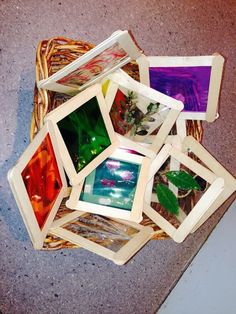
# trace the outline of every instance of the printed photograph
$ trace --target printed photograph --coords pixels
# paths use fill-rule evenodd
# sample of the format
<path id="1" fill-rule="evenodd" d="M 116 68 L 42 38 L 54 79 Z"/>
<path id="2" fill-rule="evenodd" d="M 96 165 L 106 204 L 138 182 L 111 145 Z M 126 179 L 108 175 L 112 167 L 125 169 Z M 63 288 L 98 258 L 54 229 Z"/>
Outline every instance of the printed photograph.
<path id="1" fill-rule="evenodd" d="M 111 69 L 121 62 L 127 57 L 127 53 L 120 47 L 118 43 L 116 43 L 110 47 L 106 49 L 98 55 L 74 71 L 57 81 L 57 83 L 70 87 L 76 88 L 83 85 L 97 76 Z"/>
<path id="2" fill-rule="evenodd" d="M 115 131 L 120 134 L 132 138 L 136 136 L 144 137 L 145 136 L 152 133 L 155 129 L 157 131 L 164 121 L 167 116 L 169 112 L 169 108 L 159 103 L 155 102 L 151 102 L 148 98 L 139 96 L 138 94 L 131 90 L 122 88 L 117 90 L 110 112 L 110 115 L 113 125 Z M 143 107 L 142 111 L 139 107 Z"/>
<path id="3" fill-rule="evenodd" d="M 96 243 L 113 251 L 116 252 L 118 251 L 139 232 L 139 230 L 116 221 L 109 218 L 98 215 L 87 213 L 68 223 L 63 226 L 63 228 Z"/>
<path id="4" fill-rule="evenodd" d="M 108 158 L 93 171 L 85 180 L 83 190 L 80 196 L 80 200 L 88 202 L 117 208 L 131 211 L 135 194 L 138 179 L 140 171 L 140 166 L 141 165 L 112 158 Z"/>
<path id="5" fill-rule="evenodd" d="M 158 202 L 153 202 L 151 206 L 154 209 L 167 220 L 176 228 L 178 228 L 202 196 L 208 189 L 209 185 L 206 181 L 183 165 L 181 164 L 179 170 L 174 171 L 170 170 L 170 157 L 167 160 L 158 171 L 154 177 L 153 192 L 157 197 Z M 177 193 L 174 192 L 177 190 Z"/>

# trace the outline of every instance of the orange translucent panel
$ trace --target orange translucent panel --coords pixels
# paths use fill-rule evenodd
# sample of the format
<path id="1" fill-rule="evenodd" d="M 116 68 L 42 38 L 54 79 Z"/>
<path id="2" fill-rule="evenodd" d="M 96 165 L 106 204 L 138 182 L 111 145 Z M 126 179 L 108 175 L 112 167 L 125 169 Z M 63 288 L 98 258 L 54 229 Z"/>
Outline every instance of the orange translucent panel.
<path id="1" fill-rule="evenodd" d="M 51 140 L 48 133 L 45 138 L 42 142 L 29 162 L 21 173 L 27 192 L 35 214 L 38 223 L 41 230 L 55 202 L 58 195 L 62 188 L 62 182 L 54 152 Z"/>

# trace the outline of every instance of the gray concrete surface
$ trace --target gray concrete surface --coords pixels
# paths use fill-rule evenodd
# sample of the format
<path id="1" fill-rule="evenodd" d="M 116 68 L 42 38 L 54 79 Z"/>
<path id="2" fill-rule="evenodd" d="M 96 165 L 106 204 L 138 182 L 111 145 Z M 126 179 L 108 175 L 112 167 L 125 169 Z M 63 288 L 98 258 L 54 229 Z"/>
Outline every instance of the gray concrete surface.
<path id="1" fill-rule="evenodd" d="M 220 104 L 220 117 L 214 124 L 205 124 L 204 144 L 219 161 L 235 175 L 235 126 L 236 112 L 235 108 L 236 90 L 235 86 L 236 68 L 236 28 L 235 24 L 236 2 L 232 0 L 224 1 L 209 0 L 149 1 L 73 1 L 1 0 L 0 5 L 0 61 L 1 65 L 0 96 L 0 237 L 0 313 L 154 313 L 165 298 L 229 205 L 233 198 L 218 210 L 214 215 L 196 234 L 192 235 L 181 245 L 170 240 L 149 242 L 126 266 L 119 267 L 104 259 L 81 249 L 52 252 L 38 252 L 33 250 L 18 210 L 9 189 L 6 179 L 7 170 L 13 165 L 28 144 L 28 131 L 32 108 L 35 52 L 37 44 L 40 39 L 61 35 L 73 38 L 81 38 L 95 43 L 99 43 L 117 29 L 131 29 L 140 45 L 147 55 L 199 55 L 210 54 L 216 51 L 221 53 L 227 58 Z"/>
<path id="2" fill-rule="evenodd" d="M 236 260 L 236 250 L 235 243 L 236 231 L 235 227 L 236 215 L 236 202 L 234 202 L 217 226 L 213 231 L 201 249 L 195 257 L 177 284 L 158 311 L 158 314 L 174 314 L 178 313 L 185 314 L 197 314 L 201 313 L 214 314 L 220 314 L 224 313 L 231 314 L 235 314 L 235 308 L 236 304 L 235 297 L 235 286 L 236 270 L 235 266 Z"/>

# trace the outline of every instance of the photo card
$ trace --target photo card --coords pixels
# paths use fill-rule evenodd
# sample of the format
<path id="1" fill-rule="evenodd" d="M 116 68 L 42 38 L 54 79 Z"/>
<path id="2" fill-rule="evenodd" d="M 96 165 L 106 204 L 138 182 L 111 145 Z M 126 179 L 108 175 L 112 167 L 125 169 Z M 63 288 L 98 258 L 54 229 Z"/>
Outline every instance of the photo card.
<path id="1" fill-rule="evenodd" d="M 221 199 L 224 188 L 224 179 L 211 171 L 170 144 L 166 144 L 161 150 L 154 161 L 152 163 L 149 174 L 149 182 L 147 186 L 144 207 L 144 213 L 151 219 L 175 241 L 181 243 L 195 227 L 204 216 L 215 201 Z M 177 164 L 177 170 L 174 171 L 173 164 Z M 172 168 L 169 167 L 172 161 Z"/>
<path id="2" fill-rule="evenodd" d="M 53 223 L 49 233 L 66 240 L 85 249 L 108 259 L 119 265 L 125 264 L 135 254 L 150 240 L 153 234 L 153 229 L 150 227 L 146 227 L 136 223 L 117 219 L 112 219 L 94 214 L 75 211 L 53 222 Z"/>
<path id="3" fill-rule="evenodd" d="M 66 179 L 59 152 L 57 147 L 55 134 L 51 123 L 47 122 L 35 137 L 13 168 L 8 171 L 8 180 L 13 194 L 32 242 L 35 249 L 41 249 L 49 229 L 63 198 L 68 192 Z"/>
<path id="4" fill-rule="evenodd" d="M 38 88 L 50 90 L 62 93 L 75 95 L 80 91 L 94 84 L 110 73 L 123 66 L 132 60 L 136 60 L 141 55 L 141 51 L 136 44 L 132 35 L 127 30 L 123 31 L 120 30 L 115 32 L 107 39 L 65 67 L 46 79 L 39 81 Z"/>
<path id="5" fill-rule="evenodd" d="M 183 107 L 183 103 L 142 84 L 134 80 L 123 71 L 119 70 L 109 76 L 109 84 L 107 89 L 105 98 L 110 114 L 114 129 L 118 133 L 137 142 L 144 142 L 151 134 L 155 134 L 155 138 L 150 149 L 157 153 L 164 143 L 166 138 L 176 121 Z"/>
<path id="6" fill-rule="evenodd" d="M 122 219 L 139 223 L 142 219 L 142 215 L 145 189 L 147 182 L 148 176 L 147 176 L 152 159 L 139 154 L 135 146 L 135 152 L 131 151 L 132 147 L 128 150 L 124 148 L 119 148 L 93 171 L 85 179 L 83 183 L 72 187 L 72 191 L 69 199 L 66 204 L 68 208 L 97 214 L 109 217 Z M 141 154 L 145 153 L 145 149 L 141 148 Z"/>
<path id="7" fill-rule="evenodd" d="M 96 84 L 75 96 L 45 116 L 45 121 L 50 120 L 53 124 L 55 131 L 59 149 L 64 167 L 70 181 L 70 185 L 76 185 L 80 182 L 102 162 L 114 152 L 119 145 L 119 142 L 112 125 L 107 108 L 101 89 L 101 85 Z"/>
<path id="8" fill-rule="evenodd" d="M 205 166 L 218 176 L 223 178 L 225 183 L 224 185 L 224 189 L 219 198 L 217 198 L 197 224 L 191 232 L 195 232 L 214 212 L 236 191 L 236 180 L 217 160 L 195 139 L 191 136 L 187 136 L 184 140 L 182 144 L 182 150 L 186 153 L 193 154 L 203 162 Z"/>
<path id="9" fill-rule="evenodd" d="M 215 54 L 208 56 L 177 57 L 173 56 L 164 57 L 154 56 L 149 57 L 143 56 L 138 59 L 140 74 L 140 81 L 144 84 L 151 87 L 156 90 L 176 99 L 181 100 L 184 104 L 184 109 L 179 118 L 186 120 L 205 120 L 208 122 L 213 122 L 218 116 L 218 105 L 224 61 L 224 59 L 220 54 L 216 53 Z"/>

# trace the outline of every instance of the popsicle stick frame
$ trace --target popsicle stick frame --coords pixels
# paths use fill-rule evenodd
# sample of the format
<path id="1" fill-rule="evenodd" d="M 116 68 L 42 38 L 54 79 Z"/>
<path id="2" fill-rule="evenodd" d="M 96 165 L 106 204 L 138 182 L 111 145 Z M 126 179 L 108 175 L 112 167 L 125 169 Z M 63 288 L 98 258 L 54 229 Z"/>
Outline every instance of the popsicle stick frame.
<path id="1" fill-rule="evenodd" d="M 151 162 L 150 158 L 131 153 L 128 153 L 121 149 L 117 149 L 113 154 L 87 177 L 83 183 L 72 187 L 72 191 L 69 199 L 66 204 L 67 207 L 76 210 L 98 214 L 109 217 L 118 218 L 139 223 L 142 219 L 144 196 L 148 177 L 147 176 Z M 134 149 L 138 152 L 137 145 Z M 142 148 L 140 153 L 144 153 L 143 148 Z"/>
<path id="2" fill-rule="evenodd" d="M 115 134 L 117 135 L 120 145 L 120 147 L 123 148 L 136 152 L 149 158 L 152 160 L 155 159 L 156 155 L 156 153 L 152 150 L 150 149 L 150 145 L 148 144 L 135 142 L 128 138 L 117 133 Z"/>
<path id="3" fill-rule="evenodd" d="M 41 249 L 49 229 L 63 198 L 68 194 L 67 184 L 58 149 L 57 148 L 55 135 L 51 123 L 47 122 L 36 136 L 22 155 L 15 166 L 8 171 L 8 180 L 13 194 L 32 242 L 35 249 Z"/>
<path id="4" fill-rule="evenodd" d="M 45 118 L 46 121 L 50 120 L 53 124 L 55 131 L 61 157 L 65 170 L 70 180 L 71 185 L 76 185 L 81 181 L 103 161 L 112 154 L 119 145 L 118 139 L 113 129 L 105 101 L 99 83 L 83 91 L 48 114 Z"/>
<path id="5" fill-rule="evenodd" d="M 182 147 L 183 152 L 191 152 L 195 154 L 208 168 L 218 176 L 223 178 L 225 183 L 224 189 L 219 198 L 216 199 L 204 215 L 198 222 L 193 229 L 192 232 L 196 231 L 225 201 L 236 191 L 236 181 L 234 177 L 211 155 L 204 147 L 191 136 L 189 136 L 184 139 L 183 144 L 183 149 Z"/>
<path id="6" fill-rule="evenodd" d="M 182 150 L 182 140 L 180 136 L 178 135 L 168 135 L 165 140 L 164 144 L 170 144 L 180 150 Z M 155 135 L 150 135 L 144 140 L 146 141 L 139 144 L 149 150 L 149 148 L 154 140 L 155 139 Z M 156 158 L 156 153 L 155 156 Z"/>
<path id="7" fill-rule="evenodd" d="M 68 94 L 77 94 L 80 90 L 84 89 L 100 80 L 110 73 L 123 66 L 133 59 L 136 60 L 141 54 L 141 52 L 135 43 L 128 31 L 116 31 L 107 39 L 91 50 L 48 78 L 38 82 L 38 88 L 46 89 Z"/>
<path id="8" fill-rule="evenodd" d="M 105 247 L 82 236 L 78 233 L 72 231 L 76 231 L 76 226 L 73 230 L 69 230 L 66 228 L 66 224 L 76 222 L 77 219 L 82 218 L 88 214 L 79 211 L 75 211 L 58 220 L 54 221 L 50 230 L 50 234 L 57 236 L 73 243 L 85 249 L 108 259 L 112 261 L 118 265 L 123 265 L 147 243 L 151 238 L 153 234 L 153 229 L 150 227 L 145 227 L 139 224 L 132 222 L 124 221 L 117 219 L 113 219 L 114 223 L 121 224 L 130 228 L 136 232 L 128 239 L 126 238 L 123 245 L 117 251 L 111 250 L 113 248 Z"/>
<path id="9" fill-rule="evenodd" d="M 224 187 L 224 179 L 214 173 L 184 154 L 174 147 L 169 144 L 166 144 L 159 153 L 151 166 L 149 174 L 149 182 L 147 186 L 144 208 L 144 213 L 171 237 L 177 242 L 182 242 L 201 220 L 213 204 L 218 200 L 222 198 L 222 194 Z M 154 176 L 169 157 L 173 157 L 174 158 L 188 169 L 193 172 L 208 183 L 210 185 L 206 191 L 201 197 L 200 199 L 194 206 L 190 212 L 183 220 L 178 229 L 159 213 L 156 211 L 149 205 L 152 200 L 152 192 Z M 156 197 L 155 203 L 159 202 Z"/>
<path id="10" fill-rule="evenodd" d="M 178 57 L 160 57 L 156 56 L 150 57 L 143 56 L 138 59 L 140 74 L 140 81 L 145 84 L 176 99 L 184 101 L 184 109 L 178 118 L 184 120 L 205 120 L 208 122 L 212 122 L 218 117 L 217 108 L 221 84 L 224 59 L 220 54 L 216 53 L 210 56 Z"/>
<path id="11" fill-rule="evenodd" d="M 109 84 L 106 93 L 105 99 L 108 107 L 115 131 L 135 141 L 143 142 L 153 131 L 158 130 L 150 149 L 157 153 L 160 149 L 183 108 L 183 103 L 146 86 L 134 80 L 123 71 L 119 70 L 109 76 Z"/>

